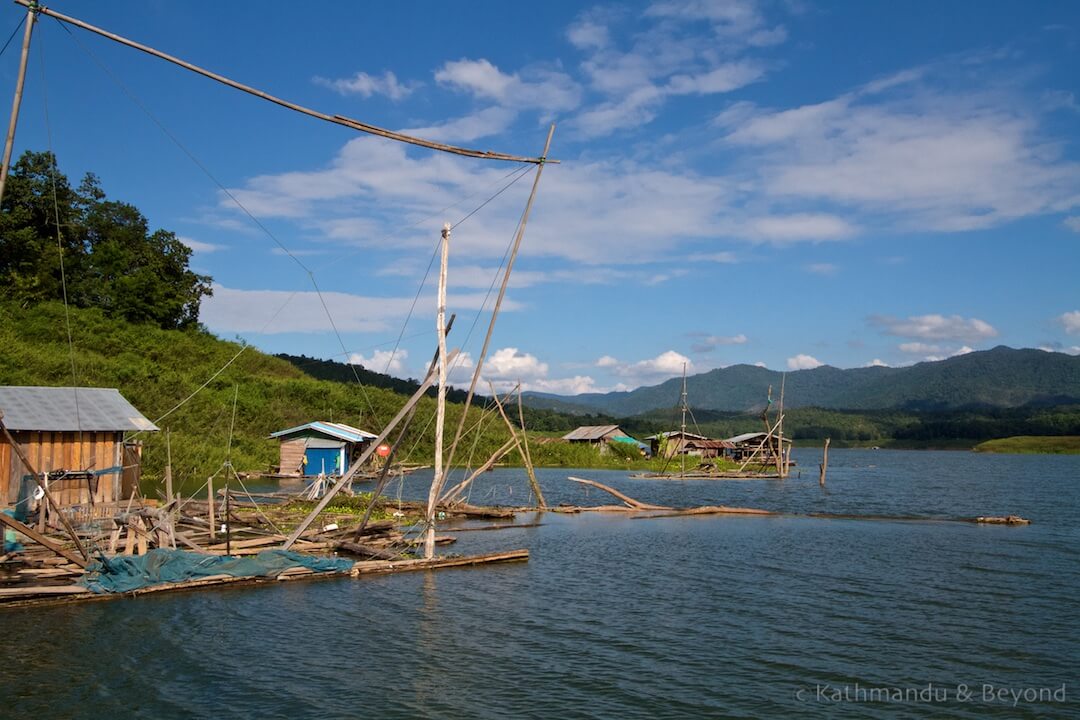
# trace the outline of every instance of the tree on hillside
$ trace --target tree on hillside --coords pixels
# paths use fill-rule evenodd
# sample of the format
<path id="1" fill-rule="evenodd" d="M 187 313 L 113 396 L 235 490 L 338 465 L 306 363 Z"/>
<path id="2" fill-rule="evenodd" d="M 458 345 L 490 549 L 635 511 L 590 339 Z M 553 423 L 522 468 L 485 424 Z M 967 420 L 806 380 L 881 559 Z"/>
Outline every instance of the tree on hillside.
<path id="1" fill-rule="evenodd" d="M 163 230 L 150 231 L 148 221 L 135 206 L 107 198 L 96 176 L 88 173 L 77 188 L 72 188 L 67 177 L 58 171 L 53 154 L 27 151 L 11 169 L 0 213 L 0 296 L 28 305 L 39 301 L 63 298 L 57 236 L 57 216 L 69 301 L 73 306 L 101 308 L 108 315 L 139 323 L 151 322 L 163 328 L 186 328 L 197 324 L 201 298 L 211 295 L 210 278 L 189 269 L 190 251 L 172 232 Z"/>

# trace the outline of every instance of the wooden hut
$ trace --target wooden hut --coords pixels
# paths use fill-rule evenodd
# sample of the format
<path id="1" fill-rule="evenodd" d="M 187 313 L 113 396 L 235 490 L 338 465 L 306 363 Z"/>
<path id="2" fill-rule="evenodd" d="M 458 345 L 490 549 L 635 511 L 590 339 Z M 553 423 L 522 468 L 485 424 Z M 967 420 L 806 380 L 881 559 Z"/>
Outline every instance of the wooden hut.
<path id="1" fill-rule="evenodd" d="M 60 506 L 101 505 L 127 498 L 138 484 L 141 468 L 141 443 L 125 441 L 125 433 L 155 431 L 159 429 L 130 404 L 116 389 L 98 388 L 2 386 L 0 390 L 0 409 L 3 413 L 2 421 L 37 472 L 49 474 L 46 483 Z M 35 481 L 4 435 L 0 434 L 0 504 L 26 511 L 34 504 Z"/>
<path id="2" fill-rule="evenodd" d="M 329 476 L 339 476 L 346 471 L 355 457 L 360 454 L 377 435 L 342 423 L 316 421 L 272 433 L 269 437 L 278 439 L 280 444 L 280 459 L 279 472 L 284 475 L 315 476 L 322 474 Z"/>
<path id="3" fill-rule="evenodd" d="M 692 433 L 675 430 L 661 433 L 645 438 L 650 443 L 651 455 L 655 457 L 664 457 L 669 458 L 687 452 L 686 444 L 690 441 L 703 441 L 709 439 L 704 436 Z"/>
<path id="4" fill-rule="evenodd" d="M 602 452 L 606 452 L 608 442 L 624 441 L 619 438 L 627 438 L 632 442 L 632 438 L 617 425 L 604 425 L 600 426 L 581 426 L 560 438 L 564 441 L 572 443 L 585 443 L 595 447 Z"/>
<path id="5" fill-rule="evenodd" d="M 704 458 L 715 458 L 723 456 L 726 452 L 734 449 L 734 445 L 725 440 L 689 438 L 683 445 L 683 449 L 687 455 Z"/>
<path id="6" fill-rule="evenodd" d="M 729 438 L 725 441 L 731 445 L 730 449 L 725 450 L 725 455 L 735 462 L 743 462 L 758 452 L 757 457 L 766 465 L 776 462 L 777 450 L 777 435 L 769 435 L 764 432 L 754 432 L 739 435 Z M 790 451 L 791 439 L 786 437 L 782 439 L 784 444 L 784 456 L 788 458 Z"/>

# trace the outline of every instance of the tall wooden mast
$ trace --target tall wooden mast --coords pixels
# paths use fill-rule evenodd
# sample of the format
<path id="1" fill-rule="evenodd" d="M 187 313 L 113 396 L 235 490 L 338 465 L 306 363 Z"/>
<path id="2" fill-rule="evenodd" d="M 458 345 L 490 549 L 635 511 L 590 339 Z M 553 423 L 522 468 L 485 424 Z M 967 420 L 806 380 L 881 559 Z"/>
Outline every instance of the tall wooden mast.
<path id="1" fill-rule="evenodd" d="M 34 25 L 39 8 L 37 2 L 32 0 L 27 6 L 27 11 L 20 63 L 16 84 L 10 120 L 6 138 L 2 164 L 0 168 L 0 200 L 2 200 L 9 171 L 17 124 L 21 103 L 31 40 Z"/>

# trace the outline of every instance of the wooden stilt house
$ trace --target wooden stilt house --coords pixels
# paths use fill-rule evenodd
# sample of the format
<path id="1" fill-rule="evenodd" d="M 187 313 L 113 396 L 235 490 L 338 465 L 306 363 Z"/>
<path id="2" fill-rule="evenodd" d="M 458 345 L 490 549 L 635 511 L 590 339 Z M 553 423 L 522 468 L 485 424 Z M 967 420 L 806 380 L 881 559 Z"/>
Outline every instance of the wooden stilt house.
<path id="1" fill-rule="evenodd" d="M 0 409 L 3 413 L 2 422 L 26 454 L 35 471 L 48 474 L 49 489 L 60 506 L 70 506 L 115 502 L 127 497 L 138 484 L 141 467 L 141 443 L 125 441 L 127 433 L 153 431 L 159 429 L 130 404 L 115 388 L 29 387 L 2 386 L 0 390 Z M 4 435 L 0 434 L 0 505 L 26 510 L 34 504 L 35 481 Z"/>

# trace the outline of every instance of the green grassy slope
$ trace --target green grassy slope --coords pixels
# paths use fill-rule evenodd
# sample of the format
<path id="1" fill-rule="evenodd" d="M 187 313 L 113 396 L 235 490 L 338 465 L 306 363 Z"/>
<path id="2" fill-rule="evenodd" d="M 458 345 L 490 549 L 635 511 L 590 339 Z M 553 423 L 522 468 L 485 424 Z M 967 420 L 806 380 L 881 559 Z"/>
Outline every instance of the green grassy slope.
<path id="1" fill-rule="evenodd" d="M 232 461 L 237 470 L 264 470 L 277 461 L 277 442 L 267 438 L 270 432 L 317 419 L 332 419 L 376 432 L 397 412 L 406 397 L 389 390 L 315 379 L 283 360 L 248 348 L 204 389 L 180 409 L 161 420 L 159 426 L 170 429 L 175 477 L 187 487 L 195 488 L 224 463 L 230 432 L 234 392 L 237 396 L 235 425 L 232 441 Z M 77 381 L 82 386 L 115 387 L 146 416 L 155 421 L 198 388 L 242 348 L 199 330 L 177 331 L 109 319 L 97 310 L 71 309 Z M 0 304 L 0 385 L 72 385 L 72 372 L 62 305 L 48 302 L 26 310 L 10 302 Z M 423 398 L 399 459 L 409 462 L 430 462 L 433 445 L 432 423 L 434 400 Z M 501 426 L 489 421 L 474 446 L 471 436 L 460 459 L 466 461 L 470 453 L 484 459 L 508 437 Z M 161 474 L 165 461 L 165 432 L 145 434 L 144 467 L 151 481 Z M 448 406 L 448 427 L 455 428 L 462 406 Z M 479 419 L 479 411 L 473 409 L 467 427 Z"/>

